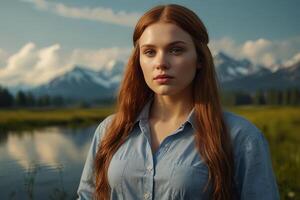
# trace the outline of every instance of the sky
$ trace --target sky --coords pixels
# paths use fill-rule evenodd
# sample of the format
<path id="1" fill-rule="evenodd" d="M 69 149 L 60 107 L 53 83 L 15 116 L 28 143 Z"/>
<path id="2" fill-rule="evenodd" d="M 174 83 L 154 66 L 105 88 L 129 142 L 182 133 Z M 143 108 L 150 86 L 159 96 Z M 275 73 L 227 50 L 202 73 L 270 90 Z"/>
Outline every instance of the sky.
<path id="1" fill-rule="evenodd" d="M 288 66 L 300 60 L 300 11 L 300 0 L 198 0 L 175 1 L 157 0 L 148 1 L 132 0 L 114 1 L 86 0 L 0 0 L 0 85 L 8 86 L 21 85 L 28 85 L 35 86 L 46 82 L 57 76 L 71 70 L 76 64 L 95 70 L 111 66 L 117 60 L 126 62 L 132 48 L 132 35 L 135 24 L 142 14 L 155 5 L 162 4 L 177 3 L 192 9 L 200 18 L 207 28 L 210 38 L 209 46 L 213 54 L 221 51 L 237 59 L 245 58 L 256 64 L 260 64 L 272 68 L 280 64 Z"/>

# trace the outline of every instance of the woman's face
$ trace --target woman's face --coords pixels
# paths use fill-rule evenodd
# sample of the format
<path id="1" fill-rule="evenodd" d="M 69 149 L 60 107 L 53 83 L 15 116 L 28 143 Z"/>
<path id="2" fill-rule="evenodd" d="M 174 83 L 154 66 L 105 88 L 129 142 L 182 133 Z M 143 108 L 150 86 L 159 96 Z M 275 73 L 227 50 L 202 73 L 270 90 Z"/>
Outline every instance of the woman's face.
<path id="1" fill-rule="evenodd" d="M 197 67 L 201 67 L 197 63 L 197 56 L 195 46 L 191 37 L 189 34 L 175 24 L 167 23 L 162 23 L 155 23 L 147 27 L 144 31 L 139 40 L 140 59 L 140 63 L 146 83 L 151 90 L 158 95 L 191 95 L 192 87 L 192 82 L 195 76 Z"/>

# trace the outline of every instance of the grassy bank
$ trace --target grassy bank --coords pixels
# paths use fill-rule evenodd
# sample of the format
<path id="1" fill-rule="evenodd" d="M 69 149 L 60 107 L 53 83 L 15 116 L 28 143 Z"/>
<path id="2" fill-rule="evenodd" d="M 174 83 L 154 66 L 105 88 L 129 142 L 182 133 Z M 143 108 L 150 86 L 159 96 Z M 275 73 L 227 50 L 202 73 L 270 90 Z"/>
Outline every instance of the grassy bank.
<path id="1" fill-rule="evenodd" d="M 0 131 L 17 130 L 29 129 L 43 126 L 56 125 L 66 125 L 73 126 L 89 124 L 93 123 L 98 122 L 113 112 L 113 108 L 62 108 L 58 109 L 29 109 L 7 110 L 0 110 Z"/>

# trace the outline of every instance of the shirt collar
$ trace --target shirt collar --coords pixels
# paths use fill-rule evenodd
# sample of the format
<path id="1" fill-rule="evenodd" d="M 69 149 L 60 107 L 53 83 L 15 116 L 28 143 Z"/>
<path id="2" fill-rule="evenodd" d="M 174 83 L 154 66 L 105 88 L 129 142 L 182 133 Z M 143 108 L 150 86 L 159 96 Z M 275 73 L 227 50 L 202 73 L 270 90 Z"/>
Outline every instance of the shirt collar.
<path id="1" fill-rule="evenodd" d="M 136 119 L 134 123 L 136 123 L 143 120 L 148 121 L 149 117 L 149 114 L 150 110 L 153 100 L 153 98 L 151 98 L 145 105 L 139 115 Z M 184 126 L 188 123 L 192 125 L 192 126 L 194 130 L 196 126 L 195 119 L 195 108 L 193 108 L 189 114 L 186 121 L 182 124 Z"/>
<path id="2" fill-rule="evenodd" d="M 148 120 L 149 116 L 150 108 L 153 101 L 153 98 L 151 98 L 145 105 L 139 115 L 135 121 L 135 123 L 142 120 Z"/>
<path id="3" fill-rule="evenodd" d="M 196 127 L 195 112 L 195 108 L 193 108 L 189 114 L 187 118 L 187 121 L 184 123 L 188 123 L 187 122 L 191 124 L 194 130 L 195 129 L 196 131 Z"/>

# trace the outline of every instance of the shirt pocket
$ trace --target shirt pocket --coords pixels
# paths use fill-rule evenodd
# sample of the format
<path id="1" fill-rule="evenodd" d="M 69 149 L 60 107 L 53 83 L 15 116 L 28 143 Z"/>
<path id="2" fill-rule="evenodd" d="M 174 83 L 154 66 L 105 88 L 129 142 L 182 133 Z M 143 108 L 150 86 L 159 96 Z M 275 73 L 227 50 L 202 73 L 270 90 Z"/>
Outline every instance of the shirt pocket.
<path id="1" fill-rule="evenodd" d="M 173 195 L 174 193 L 174 200 L 179 198 L 175 198 L 180 196 L 181 198 L 178 199 L 185 199 L 197 196 L 198 197 L 202 197 L 204 194 L 204 189 L 207 183 L 208 177 L 208 172 L 207 167 L 203 164 L 202 164 L 198 166 L 182 165 L 174 165 L 171 176 L 170 181 L 171 187 L 174 192 Z"/>
<path id="2" fill-rule="evenodd" d="M 129 158 L 128 159 L 128 163 L 126 166 L 124 176 L 124 181 L 127 183 L 126 186 L 128 185 L 132 186 L 137 189 L 142 189 L 144 175 L 147 174 L 147 170 L 145 168 L 144 164 L 144 160 L 138 157 L 131 157 Z"/>

